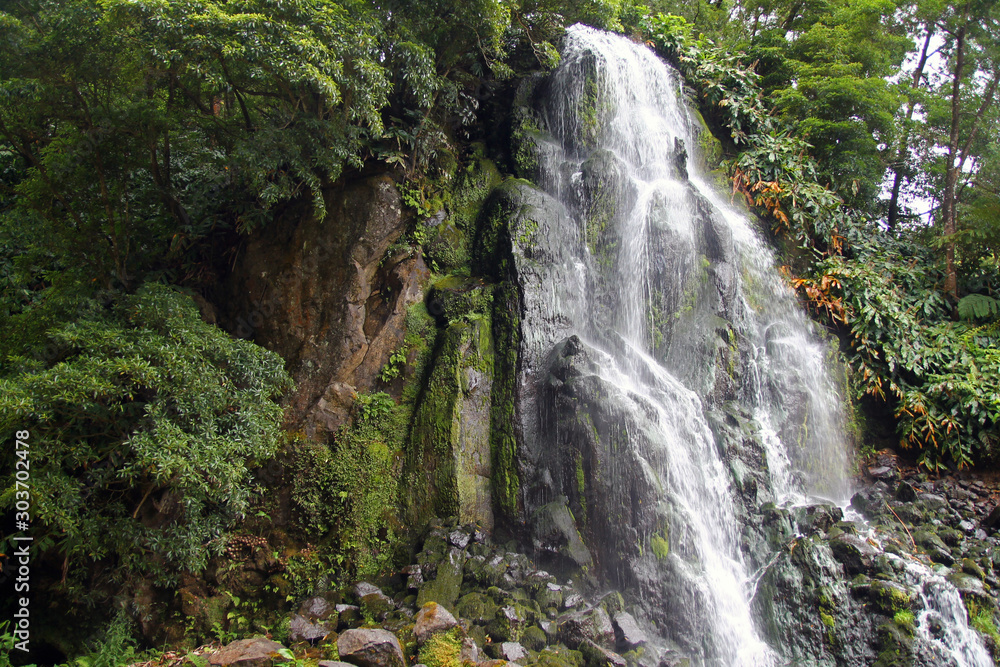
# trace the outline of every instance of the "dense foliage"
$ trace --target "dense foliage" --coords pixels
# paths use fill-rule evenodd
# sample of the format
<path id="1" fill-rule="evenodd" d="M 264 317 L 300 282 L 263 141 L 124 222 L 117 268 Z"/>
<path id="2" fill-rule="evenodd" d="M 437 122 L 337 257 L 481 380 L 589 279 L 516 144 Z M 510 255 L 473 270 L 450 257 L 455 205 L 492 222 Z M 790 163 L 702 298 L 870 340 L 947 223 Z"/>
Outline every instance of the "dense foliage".
<path id="1" fill-rule="evenodd" d="M 296 530 L 323 544 L 282 557 L 293 588 L 324 573 L 370 574 L 387 567 L 393 555 L 400 429 L 396 415 L 409 409 L 380 394 L 360 398 L 349 423 L 330 442 L 312 443 L 280 435 L 282 394 L 291 386 L 280 359 L 203 321 L 189 294 L 202 306 L 239 252 L 240 236 L 278 220 L 290 208 L 326 218 L 326 193 L 347 172 L 376 164 L 412 181 L 400 190 L 419 195 L 426 180 L 452 172 L 459 143 L 491 134 L 478 117 L 515 75 L 555 65 L 562 28 L 577 20 L 620 31 L 637 23 L 642 13 L 628 0 L 436 0 L 430 3 L 407 0 L 14 0 L 0 5 L 0 385 L 0 434 L 12 447 L 17 430 L 31 433 L 35 550 L 49 575 L 38 589 L 49 607 L 133 596 L 146 583 L 173 585 L 243 538 L 268 500 L 254 495 L 255 479 L 284 468 Z M 9 457 L 0 470 L 0 505 L 6 513 L 15 506 L 15 478 Z"/>
<path id="2" fill-rule="evenodd" d="M 33 532 L 43 550 L 54 548 L 62 561 L 64 581 L 91 586 L 89 562 L 102 561 L 120 582 L 138 574 L 166 584 L 181 572 L 202 570 L 209 555 L 223 548 L 223 533 L 248 507 L 251 491 L 250 466 L 274 454 L 280 441 L 281 410 L 274 401 L 291 383 L 279 357 L 246 341 L 235 340 L 202 320 L 190 298 L 168 287 L 151 284 L 111 305 L 85 304 L 79 318 L 51 329 L 47 334 L 56 352 L 50 362 L 19 356 L 8 361 L 14 368 L 0 383 L 0 435 L 8 442 L 20 431 L 30 453 Z M 0 502 L 11 507 L 16 489 L 7 486 Z"/>
<path id="3" fill-rule="evenodd" d="M 790 253 L 792 281 L 818 316 L 843 335 L 858 393 L 887 403 L 895 412 L 901 445 L 920 448 L 920 460 L 931 467 L 998 459 L 1000 442 L 998 368 L 998 209 L 996 72 L 1000 27 L 994 5 L 972 2 L 943 5 L 927 2 L 744 2 L 731 7 L 738 21 L 724 20 L 719 5 L 663 3 L 688 17 L 656 14 L 643 27 L 660 52 L 678 64 L 697 93 L 707 118 L 731 135 L 729 170 L 735 188 L 780 237 L 798 247 Z M 892 81 L 908 56 L 910 81 Z M 932 73 L 927 45 L 938 42 Z"/>

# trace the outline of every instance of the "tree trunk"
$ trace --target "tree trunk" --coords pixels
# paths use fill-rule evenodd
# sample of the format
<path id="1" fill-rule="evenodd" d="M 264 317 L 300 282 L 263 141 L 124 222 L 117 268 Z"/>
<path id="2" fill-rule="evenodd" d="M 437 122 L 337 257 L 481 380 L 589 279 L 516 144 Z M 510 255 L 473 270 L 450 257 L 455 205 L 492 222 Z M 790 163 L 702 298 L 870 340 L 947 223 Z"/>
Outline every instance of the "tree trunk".
<path id="1" fill-rule="evenodd" d="M 887 222 L 888 229 L 892 232 L 895 228 L 898 220 L 900 192 L 905 173 L 905 165 L 908 151 L 909 125 L 915 110 L 915 104 L 911 101 L 908 107 L 894 166 L 895 175 L 888 209 Z M 935 33 L 933 25 L 928 25 L 926 37 L 917 66 L 914 72 L 911 87 L 915 89 L 919 84 L 928 59 L 930 43 Z"/>
<path id="2" fill-rule="evenodd" d="M 966 27 L 964 23 L 956 32 L 956 61 L 953 78 L 952 95 L 951 124 L 947 156 L 948 162 L 945 175 L 945 189 L 942 197 L 943 225 L 943 233 L 945 237 L 946 261 L 945 290 L 956 302 L 958 298 L 957 281 L 957 270 L 955 264 L 955 243 L 954 236 L 957 230 L 956 205 L 956 192 L 960 167 L 959 148 L 959 127 L 961 116 L 961 81 L 964 67 Z"/>

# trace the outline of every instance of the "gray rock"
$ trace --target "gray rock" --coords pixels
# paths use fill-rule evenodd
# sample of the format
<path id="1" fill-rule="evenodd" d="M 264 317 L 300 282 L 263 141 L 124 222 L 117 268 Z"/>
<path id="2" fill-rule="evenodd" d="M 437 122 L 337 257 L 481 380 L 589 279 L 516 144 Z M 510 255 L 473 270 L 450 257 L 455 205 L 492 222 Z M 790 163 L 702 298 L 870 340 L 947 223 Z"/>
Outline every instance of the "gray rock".
<path id="1" fill-rule="evenodd" d="M 616 643 L 618 649 L 626 651 L 631 650 L 648 643 L 648 638 L 640 628 L 632 615 L 626 612 L 619 612 L 614 615 L 613 623 L 615 627 Z"/>
<path id="2" fill-rule="evenodd" d="M 367 595 L 376 594 L 382 594 L 381 589 L 373 584 L 366 582 L 357 582 L 352 589 L 354 594 L 359 600 Z"/>
<path id="3" fill-rule="evenodd" d="M 289 641 L 295 643 L 303 641 L 313 643 L 325 637 L 330 634 L 332 630 L 324 624 L 320 622 L 312 622 L 306 617 L 300 614 L 295 614 L 290 621 L 289 634 Z"/>
<path id="4" fill-rule="evenodd" d="M 848 533 L 844 533 L 829 541 L 829 544 L 834 557 L 843 564 L 846 571 L 849 575 L 855 575 L 869 571 L 874 562 L 874 558 L 880 552 L 859 537 Z"/>
<path id="5" fill-rule="evenodd" d="M 1000 504 L 996 505 L 982 522 L 982 526 L 987 529 L 993 529 L 1000 525 Z"/>
<path id="6" fill-rule="evenodd" d="M 529 655 L 528 651 L 518 642 L 502 642 L 500 650 L 500 657 L 510 662 L 516 662 L 523 659 L 527 659 Z"/>
<path id="7" fill-rule="evenodd" d="M 326 620 L 336 613 L 335 605 L 322 596 L 314 596 L 303 601 L 299 606 L 298 613 L 312 621 L 319 620 Z"/>
<path id="8" fill-rule="evenodd" d="M 412 564 L 405 567 L 401 570 L 402 573 L 408 575 L 407 582 L 407 590 L 418 590 L 424 582 L 422 566 L 418 564 Z"/>
<path id="9" fill-rule="evenodd" d="M 563 608 L 569 610 L 574 609 L 586 603 L 584 599 L 579 593 L 571 592 L 566 594 L 563 600 Z"/>
<path id="10" fill-rule="evenodd" d="M 875 479 L 885 481 L 894 481 L 898 476 L 898 472 L 892 468 L 885 466 L 879 466 L 877 467 L 873 467 L 868 469 L 869 474 Z"/>
<path id="11" fill-rule="evenodd" d="M 361 667 L 404 667 L 403 653 L 398 640 L 394 634 L 385 630 L 377 629 L 350 629 L 343 632 L 338 639 L 337 644 L 338 653 L 342 660 Z"/>
<path id="12" fill-rule="evenodd" d="M 450 533 L 448 537 L 448 541 L 451 545 L 460 549 L 464 549 L 470 542 L 470 535 L 466 530 L 458 529 Z"/>
<path id="13" fill-rule="evenodd" d="M 627 667 L 627 662 L 622 656 L 608 649 L 598 645 L 590 640 L 586 640 L 581 644 L 580 649 L 587 660 L 587 664 L 597 667 Z"/>
<path id="14" fill-rule="evenodd" d="M 462 646 L 460 650 L 459 659 L 463 664 L 468 663 L 479 663 L 481 656 L 481 651 L 475 640 L 470 637 L 466 637 L 462 642 Z"/>
<path id="15" fill-rule="evenodd" d="M 327 660 L 323 660 L 318 662 L 317 667 L 356 667 L 348 663 L 339 661 Z"/>
<path id="16" fill-rule="evenodd" d="M 446 609 L 435 602 L 429 602 L 422 606 L 415 619 L 414 631 L 418 644 L 422 645 L 434 634 L 445 632 L 458 625 L 457 619 Z"/>
<path id="17" fill-rule="evenodd" d="M 569 614 L 559 619 L 559 638 L 569 647 L 574 649 L 580 646 L 584 641 L 589 640 L 599 646 L 610 649 L 615 646 L 615 631 L 610 619 L 605 611 L 600 606 L 586 611 Z"/>
<path id="18" fill-rule="evenodd" d="M 278 643 L 262 637 L 239 640 L 229 644 L 208 657 L 208 664 L 221 667 L 272 667 L 274 658 L 278 657 L 277 652 L 285 647 Z"/>

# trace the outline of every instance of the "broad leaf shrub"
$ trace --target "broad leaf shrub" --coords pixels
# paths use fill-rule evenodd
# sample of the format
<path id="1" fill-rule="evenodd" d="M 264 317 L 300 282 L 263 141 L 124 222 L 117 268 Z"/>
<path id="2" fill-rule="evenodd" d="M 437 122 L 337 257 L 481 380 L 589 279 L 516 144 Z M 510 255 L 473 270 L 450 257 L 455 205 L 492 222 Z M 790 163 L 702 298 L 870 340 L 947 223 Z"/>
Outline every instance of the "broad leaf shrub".
<path id="1" fill-rule="evenodd" d="M 791 282 L 815 314 L 843 336 L 859 397 L 866 394 L 887 402 L 894 409 L 901 446 L 920 448 L 919 461 L 932 469 L 947 464 L 963 466 L 982 460 L 1000 461 L 1000 318 L 994 297 L 974 291 L 988 291 L 996 267 L 981 269 L 966 277 L 973 292 L 957 303 L 958 319 L 942 291 L 943 275 L 939 260 L 918 228 L 893 236 L 880 230 L 878 224 L 844 205 L 842 197 L 821 181 L 821 163 L 807 153 L 812 148 L 765 107 L 757 74 L 744 54 L 725 52 L 703 38 L 693 38 L 691 26 L 681 17 L 660 14 L 644 19 L 642 29 L 660 54 L 678 67 L 693 90 L 707 119 L 730 132 L 732 157 L 727 163 L 734 190 L 776 233 L 797 243 L 800 249 Z"/>
<path id="2" fill-rule="evenodd" d="M 22 357 L 11 361 L 12 370 L 0 382 L 0 438 L 11 443 L 16 431 L 27 430 L 31 464 L 32 532 L 42 550 L 58 557 L 71 585 L 98 564 L 109 565 L 117 578 L 144 577 L 163 585 L 175 582 L 181 572 L 202 570 L 211 554 L 221 552 L 228 526 L 246 511 L 252 491 L 251 467 L 274 454 L 279 443 L 282 409 L 275 400 L 292 385 L 279 357 L 246 341 L 236 340 L 201 319 L 191 299 L 172 288 L 149 283 L 133 295 L 120 297 L 109 309 L 95 306 L 76 320 L 55 327 L 47 334 L 60 352 L 52 363 Z M 7 467 L 0 506 L 9 510 L 15 502 L 13 473 Z"/>
<path id="3" fill-rule="evenodd" d="M 1000 322 L 981 323 L 951 320 L 951 308 L 940 289 L 943 278 L 941 268 L 931 261 L 915 261 L 918 251 L 915 245 L 894 241 L 875 233 L 874 241 L 853 243 L 854 257 L 832 256 L 816 264 L 816 273 L 835 277 L 828 298 L 839 300 L 845 310 L 851 348 L 850 362 L 858 376 L 861 392 L 892 401 L 896 408 L 897 430 L 903 445 L 921 447 L 920 462 L 933 469 L 948 462 L 963 466 L 985 457 L 996 459 L 1000 453 L 1000 439 L 996 427 L 1000 419 Z"/>

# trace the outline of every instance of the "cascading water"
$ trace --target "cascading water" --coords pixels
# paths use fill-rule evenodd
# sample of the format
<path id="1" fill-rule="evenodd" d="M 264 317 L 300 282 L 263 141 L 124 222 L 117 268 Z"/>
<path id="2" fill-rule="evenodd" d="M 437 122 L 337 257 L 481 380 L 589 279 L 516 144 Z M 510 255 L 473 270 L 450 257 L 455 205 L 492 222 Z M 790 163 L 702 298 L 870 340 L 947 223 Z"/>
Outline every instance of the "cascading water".
<path id="1" fill-rule="evenodd" d="M 522 468 L 534 475 L 526 480 L 525 506 L 536 527 L 555 525 L 567 506 L 593 550 L 597 566 L 610 580 L 645 597 L 649 619 L 669 642 L 702 665 L 763 666 L 786 664 L 780 647 L 769 645 L 752 601 L 772 553 L 754 547 L 745 527 L 747 507 L 824 497 L 845 505 L 849 492 L 847 460 L 836 393 L 823 365 L 825 351 L 774 266 L 773 256 L 743 217 L 718 196 L 700 167 L 698 123 L 685 106 L 678 75 L 646 48 L 590 28 L 575 26 L 568 31 L 560 67 L 535 90 L 534 128 L 527 134 L 537 161 L 537 179 L 544 193 L 522 186 L 510 205 L 515 268 L 522 295 L 518 429 L 524 448 Z"/>

